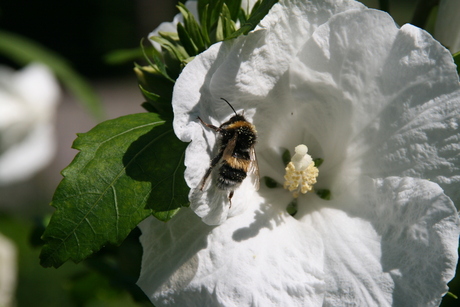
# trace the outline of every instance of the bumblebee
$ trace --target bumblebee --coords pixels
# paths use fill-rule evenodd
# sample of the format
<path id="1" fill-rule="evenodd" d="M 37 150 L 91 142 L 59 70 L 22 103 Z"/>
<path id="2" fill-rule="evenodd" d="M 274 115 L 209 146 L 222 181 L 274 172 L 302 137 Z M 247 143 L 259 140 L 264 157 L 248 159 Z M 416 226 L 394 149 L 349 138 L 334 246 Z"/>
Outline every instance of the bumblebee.
<path id="1" fill-rule="evenodd" d="M 218 153 L 211 161 L 211 163 L 202 180 L 200 186 L 200 190 L 202 191 L 213 169 L 219 164 L 218 176 L 215 183 L 218 188 L 225 191 L 229 191 L 228 197 L 231 208 L 231 202 L 235 189 L 239 187 L 242 182 L 247 176 L 248 173 L 256 175 L 254 184 L 257 190 L 259 186 L 259 176 L 258 165 L 254 147 L 257 139 L 257 133 L 254 125 L 248 122 L 242 113 L 238 114 L 229 102 L 223 98 L 220 98 L 228 104 L 235 114 L 235 115 L 218 127 L 205 123 L 199 116 L 198 118 L 204 126 L 213 130 L 218 133 Z"/>

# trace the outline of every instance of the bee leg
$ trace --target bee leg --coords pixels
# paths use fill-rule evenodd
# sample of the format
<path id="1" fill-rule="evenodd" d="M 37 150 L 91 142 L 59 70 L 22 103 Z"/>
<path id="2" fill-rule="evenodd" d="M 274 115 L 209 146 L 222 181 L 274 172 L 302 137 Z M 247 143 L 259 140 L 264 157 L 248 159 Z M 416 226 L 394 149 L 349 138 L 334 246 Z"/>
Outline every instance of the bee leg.
<path id="1" fill-rule="evenodd" d="M 213 125 L 205 123 L 199 116 L 197 117 L 203 125 L 207 127 L 216 131 L 220 131 L 220 128 L 217 127 Z"/>
<path id="2" fill-rule="evenodd" d="M 204 176 L 201 182 L 200 186 L 200 190 L 203 191 L 205 184 L 212 170 L 212 167 L 209 167 Z"/>
<path id="3" fill-rule="evenodd" d="M 200 187 L 201 192 L 203 190 L 207 180 L 212 171 L 212 170 L 222 157 L 222 153 L 221 151 L 218 155 L 211 160 L 211 164 L 210 166 L 203 177 Z"/>
<path id="4" fill-rule="evenodd" d="M 231 200 L 234 194 L 234 191 L 230 191 L 228 198 L 229 200 L 229 205 L 230 203 L 229 208 L 230 209 L 232 205 L 232 204 Z"/>

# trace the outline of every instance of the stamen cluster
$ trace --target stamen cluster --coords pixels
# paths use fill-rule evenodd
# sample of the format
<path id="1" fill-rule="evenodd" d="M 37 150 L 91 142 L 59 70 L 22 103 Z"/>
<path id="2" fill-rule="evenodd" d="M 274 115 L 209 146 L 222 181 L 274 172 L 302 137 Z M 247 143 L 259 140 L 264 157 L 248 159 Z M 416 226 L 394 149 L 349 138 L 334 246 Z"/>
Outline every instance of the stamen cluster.
<path id="1" fill-rule="evenodd" d="M 296 198 L 301 194 L 299 193 L 305 194 L 313 189 L 313 185 L 317 182 L 317 177 L 319 173 L 317 166 L 316 168 L 314 162 L 309 154 L 307 154 L 308 150 L 307 146 L 300 144 L 295 149 L 295 155 L 292 157 L 291 162 L 289 162 L 285 169 L 286 173 L 284 177 L 285 181 L 284 188 L 290 190 L 288 191 L 293 192 L 293 196 Z"/>

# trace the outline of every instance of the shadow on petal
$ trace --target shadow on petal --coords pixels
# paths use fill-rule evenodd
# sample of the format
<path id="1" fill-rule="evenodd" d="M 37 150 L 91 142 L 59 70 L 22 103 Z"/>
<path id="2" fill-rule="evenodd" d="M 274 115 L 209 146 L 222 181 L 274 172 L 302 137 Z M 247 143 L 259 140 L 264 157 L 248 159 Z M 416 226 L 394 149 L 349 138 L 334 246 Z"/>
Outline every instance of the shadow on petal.
<path id="1" fill-rule="evenodd" d="M 356 210 L 345 210 L 350 217 L 357 217 L 370 222 L 372 226 L 381 238 L 381 264 L 383 273 L 389 273 L 394 282 L 394 288 L 392 295 L 394 305 L 410 305 L 439 304 L 442 296 L 448 289 L 446 285 L 449 280 L 453 278 L 458 257 L 457 253 L 459 229 L 457 212 L 452 202 L 437 184 L 425 180 L 407 177 L 390 177 L 383 179 L 369 179 L 363 186 L 365 195 L 361 201 L 365 205 Z"/>
<path id="2" fill-rule="evenodd" d="M 233 232 L 232 239 L 239 242 L 256 237 L 263 228 L 266 228 L 272 230 L 276 227 L 286 222 L 287 219 L 295 220 L 287 213 L 285 208 L 292 198 L 291 194 L 284 190 L 278 189 L 270 189 L 262 187 L 259 191 L 259 195 L 262 196 L 258 209 L 254 211 L 254 219 L 252 223 L 245 227 L 240 228 Z"/>
<path id="3" fill-rule="evenodd" d="M 208 247 L 207 237 L 213 228 L 201 222 L 199 218 L 189 208 L 184 208 L 170 221 L 166 223 L 157 220 L 152 217 L 142 222 L 139 226 L 142 232 L 140 239 L 144 250 L 142 262 L 141 274 L 137 283 L 141 288 L 149 297 L 155 303 L 161 302 L 165 303 L 175 298 L 170 293 L 183 291 L 196 276 L 196 273 L 200 264 L 197 254 Z"/>

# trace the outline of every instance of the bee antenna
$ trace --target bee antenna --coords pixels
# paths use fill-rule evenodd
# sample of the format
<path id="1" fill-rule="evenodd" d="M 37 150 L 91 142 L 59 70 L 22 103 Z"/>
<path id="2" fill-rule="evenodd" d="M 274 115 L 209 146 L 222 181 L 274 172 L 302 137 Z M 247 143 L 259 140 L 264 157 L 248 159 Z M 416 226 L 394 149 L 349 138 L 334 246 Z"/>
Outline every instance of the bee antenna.
<path id="1" fill-rule="evenodd" d="M 234 112 L 237 116 L 238 114 L 237 113 L 231 104 L 225 99 L 221 97 L 220 99 L 224 100 L 231 108 Z"/>

